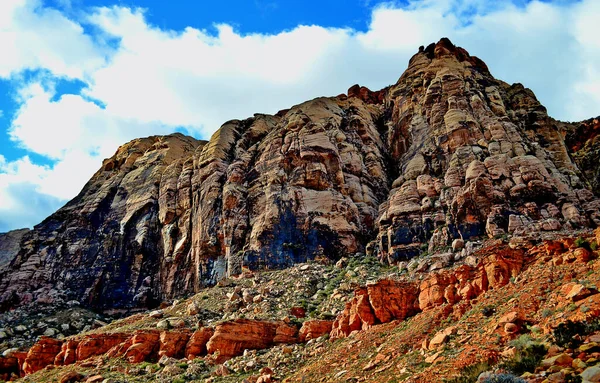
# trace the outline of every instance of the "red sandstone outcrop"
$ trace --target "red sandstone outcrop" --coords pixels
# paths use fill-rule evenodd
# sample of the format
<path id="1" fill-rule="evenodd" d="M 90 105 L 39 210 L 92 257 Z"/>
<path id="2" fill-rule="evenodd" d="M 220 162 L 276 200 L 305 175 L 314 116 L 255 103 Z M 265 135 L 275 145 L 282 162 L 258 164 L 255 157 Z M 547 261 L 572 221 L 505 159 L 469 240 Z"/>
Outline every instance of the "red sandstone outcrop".
<path id="1" fill-rule="evenodd" d="M 187 344 L 190 339 L 190 333 L 187 331 L 171 331 L 169 332 L 165 331 L 160 334 L 160 346 L 158 354 L 159 357 L 165 356 L 177 358 L 181 358 L 188 354 L 185 353 Z"/>
<path id="2" fill-rule="evenodd" d="M 336 318 L 330 335 L 332 339 L 348 336 L 352 331 L 363 330 L 377 323 L 387 323 L 393 320 L 402 320 L 421 312 L 446 304 L 454 305 L 462 300 L 468 301 L 491 289 L 498 288 L 507 284 L 512 277 L 516 277 L 523 267 L 525 256 L 525 252 L 521 249 L 512 249 L 506 245 L 496 245 L 481 250 L 480 254 L 484 256 L 480 263 L 476 266 L 462 265 L 454 269 L 444 270 L 427 275 L 421 282 L 409 282 L 384 279 L 356 290 L 354 298 L 348 302 L 343 312 Z"/>
<path id="3" fill-rule="evenodd" d="M 22 367 L 23 372 L 26 374 L 31 374 L 53 363 L 58 353 L 60 352 L 62 343 L 61 341 L 43 336 L 37 343 L 32 346 L 28 352 Z"/>
<path id="4" fill-rule="evenodd" d="M 234 356 L 241 355 L 245 349 L 263 349 L 271 346 L 275 344 L 286 343 L 294 343 L 298 342 L 298 327 L 282 322 L 254 321 L 242 319 L 221 323 L 215 328 L 215 332 L 206 345 L 208 354 L 212 354 L 218 351 L 218 356 L 217 360 L 222 362 Z"/>
<path id="5" fill-rule="evenodd" d="M 366 87 L 356 84 L 348 89 L 347 93 L 347 97 L 353 97 L 358 98 L 364 102 L 368 104 L 381 104 L 385 99 L 387 88 L 385 88 L 379 91 L 372 91 Z"/>
<path id="6" fill-rule="evenodd" d="M 418 289 L 415 284 L 408 282 L 399 282 L 391 280 L 381 280 L 375 283 L 367 284 L 367 292 L 374 315 L 379 323 L 386 323 L 396 319 L 402 320 L 419 312 L 419 307 L 415 298 Z"/>
<path id="7" fill-rule="evenodd" d="M 214 334 L 214 329 L 207 327 L 202 327 L 202 328 L 194 332 L 191 336 L 186 346 L 185 350 L 185 354 L 187 358 L 191 360 L 198 356 L 202 356 L 206 355 L 207 351 L 206 346 L 209 340 Z"/>
<path id="8" fill-rule="evenodd" d="M 132 338 L 127 341 L 122 345 L 122 349 L 126 348 L 123 355 L 126 360 L 130 363 L 139 363 L 143 361 L 149 360 L 158 353 L 160 334 L 157 330 L 138 330 Z"/>
<path id="9" fill-rule="evenodd" d="M 77 348 L 80 342 L 79 340 L 75 339 L 69 339 L 62 344 L 61 349 L 59 353 L 54 360 L 54 364 L 58 366 L 65 365 L 74 364 L 77 360 Z"/>
<path id="10" fill-rule="evenodd" d="M 331 332 L 333 321 L 327 320 L 309 320 L 304 322 L 299 332 L 299 341 L 302 342 L 317 338 L 323 335 L 328 334 Z"/>
<path id="11" fill-rule="evenodd" d="M 369 301 L 368 292 L 366 288 L 360 288 L 355 291 L 354 296 L 347 304 L 342 314 L 337 317 L 333 324 L 331 335 L 332 338 L 337 338 L 349 335 L 352 331 L 358 331 L 367 329 L 371 326 L 376 323 L 376 319 Z"/>
<path id="12" fill-rule="evenodd" d="M 82 338 L 77 345 L 76 354 L 77 360 L 79 361 L 87 359 L 92 356 L 101 355 L 105 353 L 115 346 L 119 344 L 129 337 L 128 335 L 123 333 L 115 333 L 113 334 L 97 334 L 87 335 Z"/>

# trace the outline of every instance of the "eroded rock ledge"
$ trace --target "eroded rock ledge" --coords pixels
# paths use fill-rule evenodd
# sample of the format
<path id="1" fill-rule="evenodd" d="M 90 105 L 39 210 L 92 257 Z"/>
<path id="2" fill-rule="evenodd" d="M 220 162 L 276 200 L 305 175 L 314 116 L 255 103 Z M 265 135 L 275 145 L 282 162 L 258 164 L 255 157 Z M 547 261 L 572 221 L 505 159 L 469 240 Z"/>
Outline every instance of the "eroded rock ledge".
<path id="1" fill-rule="evenodd" d="M 392 264 L 409 259 L 424 252 L 443 252 L 454 240 L 511 235 L 532 232 L 566 230 L 600 225 L 600 200 L 593 193 L 596 164 L 589 165 L 594 142 L 596 122 L 579 125 L 562 123 L 549 117 L 532 92 L 520 84 L 509 85 L 492 77 L 485 63 L 444 39 L 415 53 L 399 80 L 392 86 L 375 92 L 359 86 L 351 87 L 348 95 L 310 100 L 273 116 L 258 114 L 249 119 L 228 121 L 206 143 L 179 134 L 138 139 L 123 146 L 99 169 L 78 196 L 23 237 L 18 254 L 0 276 L 0 311 L 31 302 L 43 304 L 74 299 L 93 309 L 151 307 L 182 294 L 197 292 L 226 276 L 239 274 L 243 269 L 283 268 L 318 257 L 336 259 L 349 253 L 368 253 Z M 580 128 L 590 145 L 569 138 Z M 577 150 L 576 163 L 570 157 Z"/>

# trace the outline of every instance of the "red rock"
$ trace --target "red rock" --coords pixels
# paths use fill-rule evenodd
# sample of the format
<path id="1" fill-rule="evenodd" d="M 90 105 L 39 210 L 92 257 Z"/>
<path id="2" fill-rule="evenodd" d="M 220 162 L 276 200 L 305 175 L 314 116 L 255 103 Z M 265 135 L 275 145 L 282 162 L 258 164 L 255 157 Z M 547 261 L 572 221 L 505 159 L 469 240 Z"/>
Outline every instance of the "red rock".
<path id="1" fill-rule="evenodd" d="M 159 342 L 160 334 L 157 330 L 137 330 L 131 340 L 131 345 L 125 352 L 124 357 L 131 363 L 139 363 L 154 358 L 157 354 L 160 346 Z"/>
<path id="2" fill-rule="evenodd" d="M 379 104 L 383 102 L 387 88 L 385 88 L 379 91 L 374 92 L 366 87 L 356 84 L 348 89 L 347 94 L 348 97 L 355 97 L 360 99 L 364 102 L 368 104 Z"/>
<path id="3" fill-rule="evenodd" d="M 74 371 L 70 371 L 62 375 L 59 379 L 59 383 L 74 383 L 82 381 L 85 377 L 80 373 Z"/>
<path id="4" fill-rule="evenodd" d="M 104 379 L 105 378 L 101 375 L 96 375 L 88 377 L 85 383 L 101 383 Z"/>
<path id="5" fill-rule="evenodd" d="M 514 311 L 504 314 L 498 321 L 498 323 L 514 323 L 519 320 L 519 313 L 515 311 Z"/>
<path id="6" fill-rule="evenodd" d="M 115 346 L 126 340 L 130 335 L 122 333 L 104 334 L 93 334 L 84 336 L 79 343 L 76 350 L 77 361 L 82 361 L 92 356 L 101 355 L 105 353 Z"/>
<path id="7" fill-rule="evenodd" d="M 293 343 L 297 343 L 299 339 L 298 340 L 298 335 L 299 331 L 297 326 L 289 323 L 282 322 L 278 322 L 276 329 L 275 336 L 273 339 L 273 344 L 280 344 L 284 343 L 288 344 Z"/>
<path id="8" fill-rule="evenodd" d="M 215 328 L 215 332 L 207 344 L 207 353 L 212 354 L 219 351 L 218 361 L 222 362 L 234 356 L 241 355 L 245 349 L 265 349 L 277 343 L 293 343 L 298 341 L 297 333 L 298 329 L 291 325 L 281 322 L 257 321 L 242 319 L 226 322 L 220 324 Z"/>
<path id="9" fill-rule="evenodd" d="M 70 339 L 62 344 L 61 350 L 55 359 L 54 364 L 58 366 L 64 365 L 68 365 L 77 362 L 77 357 L 76 350 L 80 340 Z"/>
<path id="10" fill-rule="evenodd" d="M 12 356 L 10 357 L 6 357 L 0 356 L 0 380 L 8 381 L 11 375 L 14 374 L 19 375 L 20 368 L 19 367 L 18 359 Z"/>
<path id="11" fill-rule="evenodd" d="M 184 357 L 184 352 L 189 339 L 190 339 L 190 333 L 186 331 L 163 331 L 160 335 L 160 346 L 158 354 L 159 357 L 165 355 L 169 357 L 180 358 Z"/>
<path id="12" fill-rule="evenodd" d="M 593 258 L 592 253 L 586 249 L 581 247 L 580 248 L 576 248 L 573 252 L 573 254 L 578 261 L 581 262 L 587 262 Z"/>
<path id="13" fill-rule="evenodd" d="M 440 274 L 434 274 L 430 276 L 422 282 L 421 281 L 418 297 L 418 305 L 421 310 L 426 310 L 430 308 L 435 307 L 447 302 L 446 297 L 446 289 L 456 283 L 456 279 L 452 274 L 444 273 Z"/>
<path id="14" fill-rule="evenodd" d="M 49 365 L 53 365 L 55 359 L 61 349 L 62 342 L 58 340 L 42 336 L 38 342 L 31 347 L 23 364 L 22 369 L 25 374 L 31 374 Z"/>
<path id="15" fill-rule="evenodd" d="M 582 300 L 590 296 L 599 293 L 596 289 L 587 287 L 583 285 L 575 283 L 571 283 L 564 285 L 561 289 L 565 295 L 565 298 L 572 300 L 574 302 Z"/>
<path id="16" fill-rule="evenodd" d="M 359 288 L 354 293 L 354 297 L 348 302 L 346 304 L 344 311 L 337 317 L 332 326 L 332 330 L 330 335 L 332 339 L 334 339 L 348 336 L 353 331 L 355 331 L 367 329 L 377 322 L 369 300 L 367 288 Z"/>
<path id="17" fill-rule="evenodd" d="M 186 357 L 191 360 L 198 356 L 206 355 L 207 352 L 206 345 L 211 337 L 214 335 L 214 329 L 207 327 L 203 327 L 192 334 L 186 346 L 185 353 Z"/>
<path id="18" fill-rule="evenodd" d="M 505 333 L 509 334 L 513 334 L 518 332 L 519 330 L 519 326 L 514 323 L 507 323 L 504 325 L 504 329 Z"/>
<path id="19" fill-rule="evenodd" d="M 290 310 L 290 315 L 292 315 L 296 317 L 297 318 L 304 318 L 306 315 L 306 310 L 302 307 L 292 307 Z"/>
<path id="20" fill-rule="evenodd" d="M 367 285 L 367 291 L 370 303 L 376 318 L 381 323 L 387 323 L 393 320 L 403 320 L 415 314 L 420 311 L 418 301 L 418 287 L 413 283 L 400 282 L 386 279 Z"/>
<path id="21" fill-rule="evenodd" d="M 501 287 L 509 283 L 511 278 L 517 276 L 523 266 L 524 254 L 523 250 L 509 250 L 503 249 L 485 258 L 483 262 L 483 267 L 489 288 L 496 288 Z"/>
<path id="22" fill-rule="evenodd" d="M 299 339 L 302 343 L 308 340 L 317 338 L 323 335 L 330 333 L 332 329 L 333 321 L 325 320 L 309 320 L 304 322 L 299 332 Z"/>
<path id="23" fill-rule="evenodd" d="M 442 330 L 435 334 L 431 340 L 428 345 L 429 350 L 433 350 L 436 349 L 443 344 L 447 342 L 450 336 L 454 334 L 456 330 L 454 326 L 452 326 Z"/>
<path id="24" fill-rule="evenodd" d="M 270 383 L 272 382 L 271 375 L 267 375 L 262 375 L 257 379 L 256 383 Z"/>

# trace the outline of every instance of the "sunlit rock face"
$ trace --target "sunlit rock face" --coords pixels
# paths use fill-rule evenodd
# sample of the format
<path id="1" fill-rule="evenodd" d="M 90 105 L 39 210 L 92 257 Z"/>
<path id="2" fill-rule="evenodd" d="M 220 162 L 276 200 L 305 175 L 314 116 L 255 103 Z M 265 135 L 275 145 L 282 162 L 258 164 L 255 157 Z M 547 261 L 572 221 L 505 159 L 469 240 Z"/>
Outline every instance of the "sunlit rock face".
<path id="1" fill-rule="evenodd" d="M 195 291 L 247 269 L 282 268 L 318 257 L 336 259 L 349 253 L 369 253 L 393 264 L 427 251 L 436 252 L 450 246 L 454 240 L 590 227 L 600 224 L 600 203 L 592 191 L 597 189 L 597 164 L 590 164 L 589 154 L 595 140 L 585 147 L 573 138 L 582 125 L 562 123 L 550 118 L 529 89 L 493 79 L 485 63 L 445 39 L 418 51 L 396 84 L 376 92 L 354 85 L 346 95 L 311 100 L 271 116 L 258 114 L 249 119 L 228 121 L 206 142 L 178 134 L 137 139 L 121 147 L 113 157 L 107 159 L 77 197 L 22 237 L 18 253 L 0 277 L 0 301 L 2 310 L 32 302 L 46 303 L 74 299 L 98 309 L 154 306 L 163 300 Z"/>

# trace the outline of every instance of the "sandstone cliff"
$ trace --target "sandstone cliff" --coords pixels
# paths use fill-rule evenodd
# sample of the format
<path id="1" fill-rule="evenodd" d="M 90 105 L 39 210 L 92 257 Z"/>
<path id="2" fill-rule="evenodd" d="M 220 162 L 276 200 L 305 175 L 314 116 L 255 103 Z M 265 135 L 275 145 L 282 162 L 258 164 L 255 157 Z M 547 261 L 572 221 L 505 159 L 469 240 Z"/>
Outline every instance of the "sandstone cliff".
<path id="1" fill-rule="evenodd" d="M 0 269 L 9 264 L 19 251 L 20 247 L 20 243 L 23 237 L 30 229 L 19 229 L 17 230 L 13 230 L 6 233 L 0 233 Z"/>
<path id="2" fill-rule="evenodd" d="M 91 179 L 78 196 L 23 237 L 19 253 L 0 277 L 0 308 L 6 309 L 23 303 L 75 299 L 95 308 L 152 306 L 165 299 L 197 291 L 227 275 L 236 275 L 246 268 L 282 268 L 317 257 L 336 259 L 348 253 L 366 252 L 392 264 L 425 252 L 436 253 L 456 240 L 596 226 L 600 224 L 600 202 L 591 190 L 597 191 L 597 168 L 583 152 L 571 158 L 577 145 L 566 146 L 564 139 L 578 127 L 551 119 L 530 90 L 519 84 L 509 85 L 492 77 L 485 63 L 444 39 L 420 49 L 396 84 L 375 93 L 355 85 L 346 95 L 311 100 L 274 115 L 261 115 L 225 123 L 206 143 L 178 134 L 134 140 L 120 148 Z"/>

